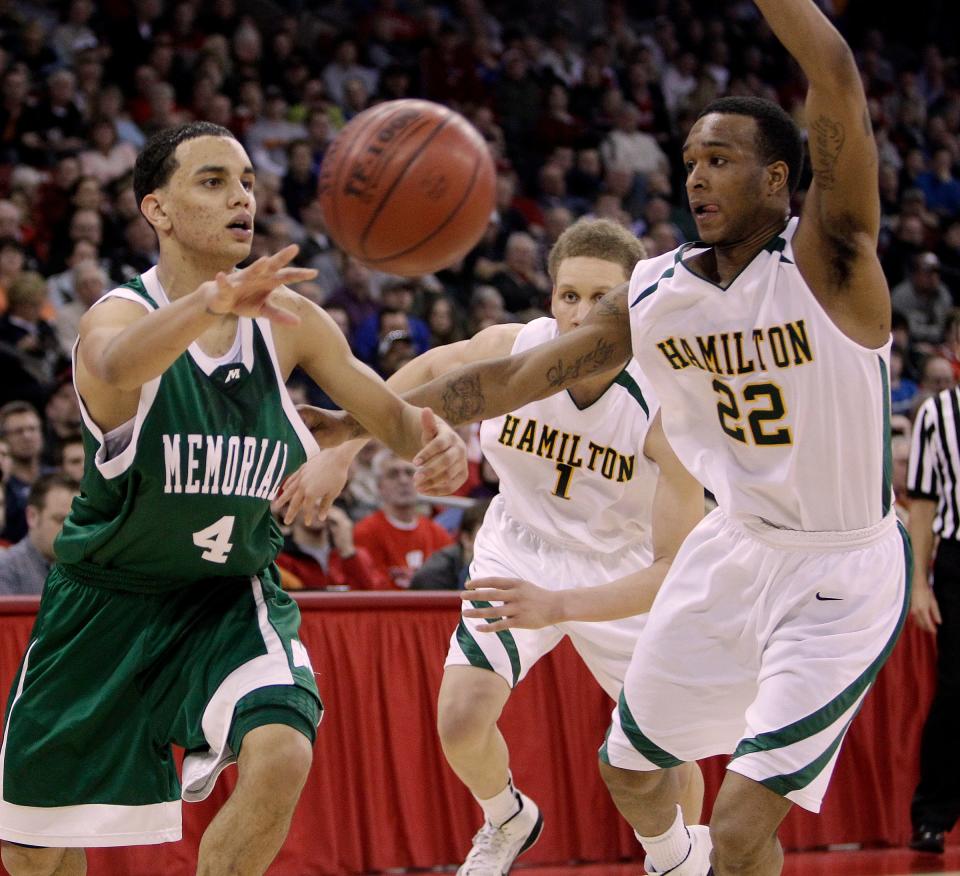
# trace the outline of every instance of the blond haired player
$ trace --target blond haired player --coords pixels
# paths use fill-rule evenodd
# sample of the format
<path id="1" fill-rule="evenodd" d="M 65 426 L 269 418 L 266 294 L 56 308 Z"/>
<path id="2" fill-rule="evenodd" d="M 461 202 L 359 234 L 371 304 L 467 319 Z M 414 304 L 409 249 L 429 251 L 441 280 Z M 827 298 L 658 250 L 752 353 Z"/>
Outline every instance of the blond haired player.
<path id="1" fill-rule="evenodd" d="M 475 540 L 471 578 L 507 577 L 516 579 L 514 595 L 523 598 L 523 613 L 491 625 L 466 613 L 452 637 L 438 702 L 440 739 L 448 762 L 481 805 L 485 819 L 459 872 L 492 876 L 507 872 L 517 856 L 535 842 L 543 825 L 538 806 L 512 785 L 507 745 L 496 724 L 512 691 L 538 661 L 567 635 L 602 688 L 616 700 L 653 596 L 679 544 L 704 514 L 703 488 L 681 467 L 662 435 L 657 399 L 634 361 L 584 381 L 565 393 L 523 406 L 480 424 L 481 449 L 500 477 L 500 494 L 493 500 Z M 396 390 L 416 386 L 468 363 L 527 350 L 575 330 L 610 289 L 624 283 L 644 250 L 632 233 L 608 220 L 583 221 L 562 233 L 550 255 L 553 318 L 489 327 L 470 340 L 434 349 L 405 366 L 388 384 Z M 695 821 L 699 816 L 703 785 L 698 769 L 691 763 L 685 777 L 685 812 Z M 296 476 L 285 493 L 297 492 Z"/>

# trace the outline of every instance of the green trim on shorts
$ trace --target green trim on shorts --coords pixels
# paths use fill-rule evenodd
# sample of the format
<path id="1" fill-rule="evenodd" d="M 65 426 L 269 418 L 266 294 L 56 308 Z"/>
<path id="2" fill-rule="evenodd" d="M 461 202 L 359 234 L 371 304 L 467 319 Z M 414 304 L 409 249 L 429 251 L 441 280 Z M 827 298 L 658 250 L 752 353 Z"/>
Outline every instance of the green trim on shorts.
<path id="1" fill-rule="evenodd" d="M 457 633 L 458 642 L 471 664 L 480 668 L 484 668 L 495 671 L 491 665 L 461 618 Z M 512 677 L 511 688 L 517 684 L 521 671 L 520 657 L 515 640 L 510 631 L 506 630 L 495 633 L 506 652 L 511 665 Z M 470 605 L 476 608 L 492 607 L 492 603 L 488 601 L 471 601 Z M 496 619 L 485 619 L 485 623 L 493 623 Z"/>
<path id="2" fill-rule="evenodd" d="M 621 691 L 618 707 L 621 728 L 633 747 L 648 760 L 656 766 L 662 768 L 676 767 L 684 762 L 658 746 L 642 733 L 629 708 L 623 691 Z M 601 758 L 606 753 L 601 749 Z M 605 742 L 603 748 L 607 747 Z"/>
<path id="3" fill-rule="evenodd" d="M 255 728 L 272 724 L 283 724 L 299 731 L 313 744 L 316 740 L 317 728 L 323 709 L 322 703 L 308 691 L 293 685 L 270 685 L 250 692 L 239 700 L 235 708 L 228 739 L 228 743 L 234 754 L 238 755 L 245 735 Z"/>
<path id="4" fill-rule="evenodd" d="M 880 669 L 888 658 L 901 633 L 909 608 L 913 565 L 911 546 L 905 530 L 898 520 L 898 530 L 902 540 L 905 558 L 906 582 L 904 601 L 898 621 L 893 632 L 881 652 L 862 674 L 834 699 L 810 715 L 780 729 L 762 733 L 755 737 L 742 740 L 733 754 L 732 760 L 747 754 L 787 747 L 823 731 L 843 715 L 874 681 Z M 796 781 L 806 780 L 789 788 L 794 791 L 812 782 L 829 758 L 822 755 L 812 763 L 790 776 L 773 777 L 763 783 L 790 780 Z M 833 752 L 842 739 L 848 723 L 828 750 Z M 824 760 L 819 769 L 813 769 L 820 760 Z"/>
<path id="5" fill-rule="evenodd" d="M 598 756 L 601 762 L 607 765 L 612 765 L 610 761 L 608 751 L 607 749 L 609 738 L 613 728 L 611 724 L 607 729 L 603 742 L 598 751 Z"/>
<path id="6" fill-rule="evenodd" d="M 458 625 L 456 633 L 458 644 L 472 666 L 490 671 L 494 671 L 492 666 L 486 657 L 482 650 L 461 618 Z"/>
<path id="7" fill-rule="evenodd" d="M 808 765 L 795 772 L 790 774 L 774 776 L 759 782 L 775 793 L 785 797 L 791 792 L 799 790 L 806 787 L 817 778 L 829 762 L 840 745 L 848 729 L 854 718 L 859 712 L 859 706 L 844 725 L 840 732 L 824 752 Z"/>

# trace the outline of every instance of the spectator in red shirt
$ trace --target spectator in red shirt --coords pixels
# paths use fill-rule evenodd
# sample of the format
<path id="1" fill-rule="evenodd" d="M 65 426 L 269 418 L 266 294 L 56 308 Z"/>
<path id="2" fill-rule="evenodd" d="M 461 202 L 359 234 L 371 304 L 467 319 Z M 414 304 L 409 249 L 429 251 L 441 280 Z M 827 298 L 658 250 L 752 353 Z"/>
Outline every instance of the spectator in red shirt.
<path id="1" fill-rule="evenodd" d="M 325 520 L 306 522 L 302 514 L 293 524 L 291 533 L 277 559 L 278 565 L 285 571 L 291 573 L 304 589 L 390 589 L 392 582 L 375 566 L 366 549 L 354 545 L 352 521 L 341 507 L 332 505 Z"/>
<path id="2" fill-rule="evenodd" d="M 413 480 L 416 469 L 413 464 L 396 456 L 392 451 L 384 449 L 374 457 L 372 467 L 376 477 L 382 505 L 381 509 L 369 515 L 357 524 L 354 531 L 355 544 L 369 552 L 377 569 L 389 579 L 388 589 L 409 589 L 411 576 L 431 554 L 453 542 L 450 536 L 439 524 L 417 512 L 417 495 Z"/>

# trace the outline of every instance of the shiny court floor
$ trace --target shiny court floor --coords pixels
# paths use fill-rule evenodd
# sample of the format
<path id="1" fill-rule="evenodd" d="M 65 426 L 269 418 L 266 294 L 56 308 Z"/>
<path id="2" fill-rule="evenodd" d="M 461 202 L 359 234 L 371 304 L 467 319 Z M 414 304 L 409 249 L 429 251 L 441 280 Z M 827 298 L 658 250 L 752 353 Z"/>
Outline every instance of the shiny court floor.
<path id="1" fill-rule="evenodd" d="M 943 856 L 919 854 L 906 849 L 888 849 L 795 853 L 787 856 L 782 876 L 935 876 L 960 876 L 960 846 L 951 846 Z M 626 876 L 641 876 L 642 870 L 637 863 L 613 865 L 587 865 L 562 867 L 515 867 L 513 873 L 519 876 Z"/>

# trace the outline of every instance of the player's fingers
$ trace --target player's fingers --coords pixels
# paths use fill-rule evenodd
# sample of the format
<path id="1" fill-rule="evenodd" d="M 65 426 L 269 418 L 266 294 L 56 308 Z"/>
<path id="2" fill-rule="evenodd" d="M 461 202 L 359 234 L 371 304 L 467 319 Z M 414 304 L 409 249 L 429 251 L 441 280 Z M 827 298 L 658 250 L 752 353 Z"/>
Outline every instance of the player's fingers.
<path id="1" fill-rule="evenodd" d="M 932 623 L 938 626 L 942 623 L 942 619 L 938 604 L 938 603 L 934 601 L 931 606 L 931 617 Z"/>
<path id="2" fill-rule="evenodd" d="M 313 525 L 314 522 L 319 523 L 326 519 L 334 496 L 328 492 L 310 502 L 307 500 L 304 514 L 307 525 Z"/>
<path id="3" fill-rule="evenodd" d="M 286 512 L 283 519 L 286 526 L 293 523 L 303 507 L 305 494 L 301 486 L 298 484 L 291 489 Z"/>
<path id="4" fill-rule="evenodd" d="M 264 267 L 275 271 L 290 263 L 296 257 L 299 252 L 299 246 L 296 244 L 290 244 L 272 255 L 265 256 L 255 262 L 254 266 L 258 266 L 262 262 Z"/>
<path id="5" fill-rule="evenodd" d="M 496 633 L 509 630 L 517 626 L 516 622 L 506 619 L 502 619 L 484 624 L 477 627 L 480 632 L 487 633 Z"/>
<path id="6" fill-rule="evenodd" d="M 438 436 L 439 428 L 434 413 L 428 406 L 421 409 L 420 419 L 421 421 L 421 432 L 424 443 L 427 444 Z"/>
<path id="7" fill-rule="evenodd" d="M 316 269 L 287 267 L 280 270 L 275 273 L 275 277 L 276 281 L 275 286 L 293 284 L 313 279 L 318 275 Z"/>

